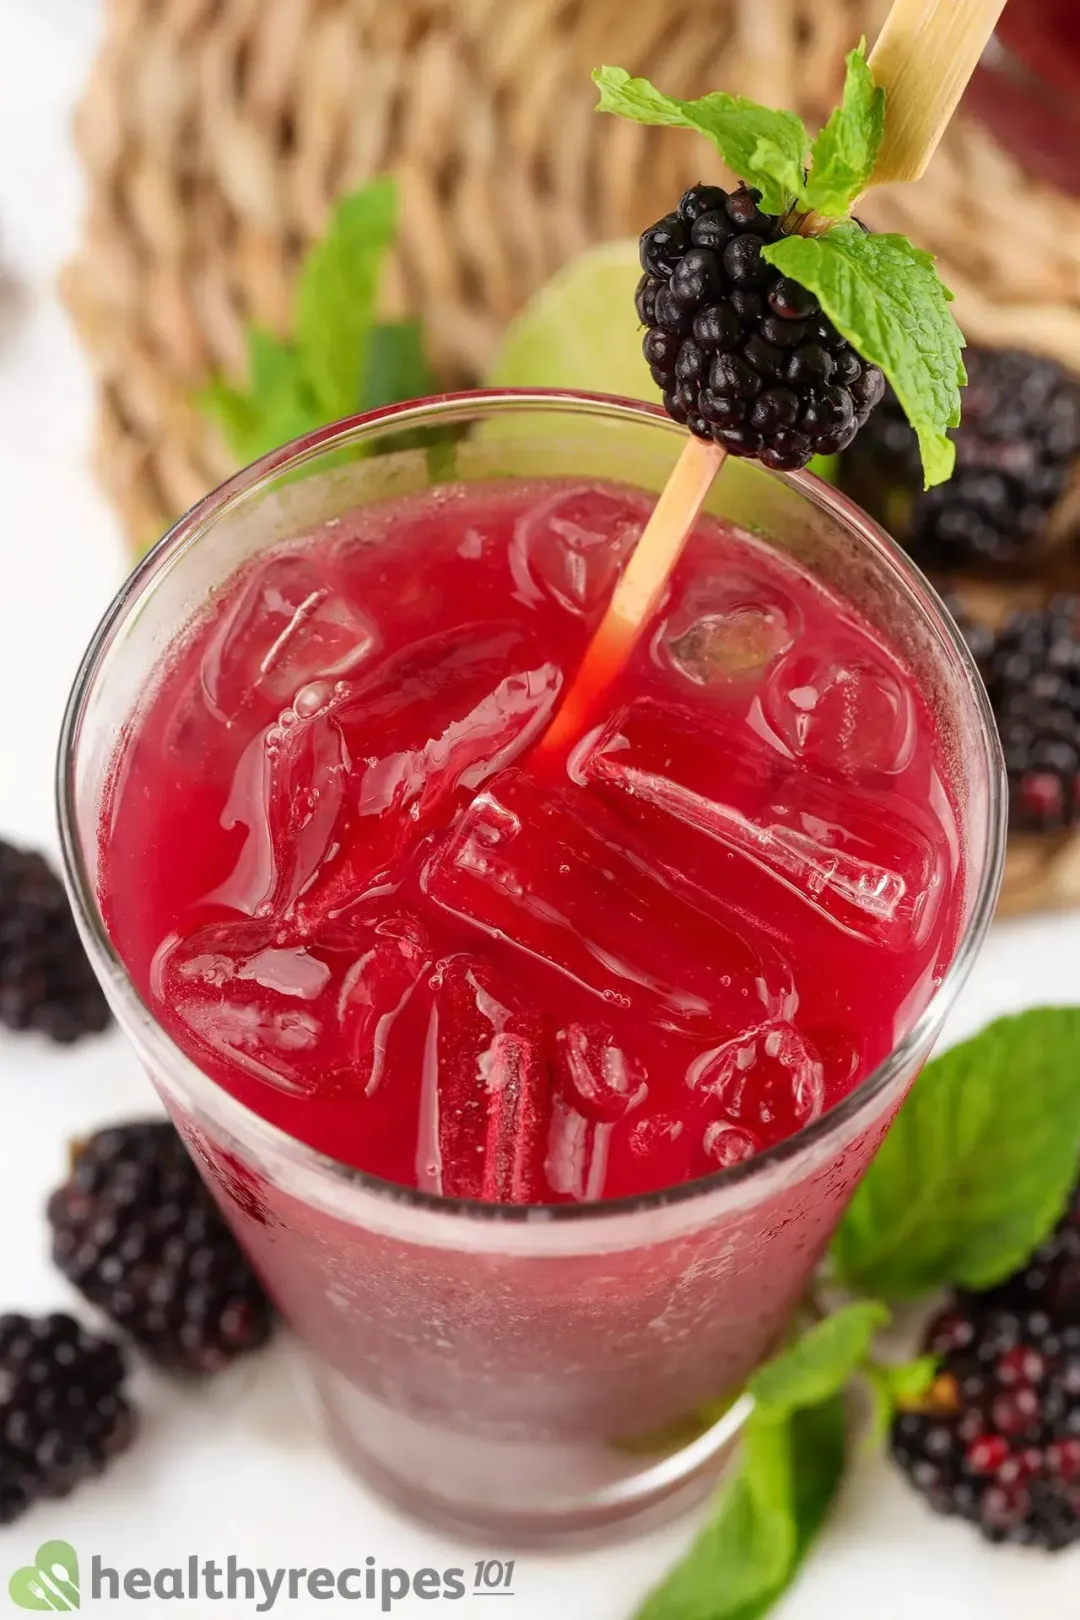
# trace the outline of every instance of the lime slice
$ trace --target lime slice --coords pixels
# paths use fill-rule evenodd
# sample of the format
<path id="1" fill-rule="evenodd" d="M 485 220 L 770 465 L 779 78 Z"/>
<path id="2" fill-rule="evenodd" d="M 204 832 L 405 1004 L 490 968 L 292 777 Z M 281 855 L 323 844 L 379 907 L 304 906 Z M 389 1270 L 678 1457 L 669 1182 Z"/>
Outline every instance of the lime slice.
<path id="1" fill-rule="evenodd" d="M 641 274 L 636 241 L 620 240 L 593 248 L 558 272 L 533 298 L 508 327 L 499 352 L 486 379 L 487 386 L 569 388 L 620 395 L 659 403 L 658 393 L 641 352 L 641 333 L 634 305 L 634 293 Z"/>

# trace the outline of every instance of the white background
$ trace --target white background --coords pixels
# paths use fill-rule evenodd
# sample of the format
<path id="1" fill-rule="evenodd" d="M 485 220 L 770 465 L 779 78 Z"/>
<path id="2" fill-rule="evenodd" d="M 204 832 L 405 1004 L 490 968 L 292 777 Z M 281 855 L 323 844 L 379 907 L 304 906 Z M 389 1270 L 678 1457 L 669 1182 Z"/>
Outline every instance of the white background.
<path id="1" fill-rule="evenodd" d="M 79 654 L 126 567 L 120 535 L 86 468 L 92 403 L 89 375 L 54 290 L 55 271 L 77 236 L 82 193 L 68 135 L 69 112 L 88 67 L 100 21 L 96 0 L 0 0 L 0 250 L 24 283 L 27 309 L 0 356 L 0 834 L 54 850 L 51 764 L 63 703 Z M 46 1537 L 62 1537 L 120 1567 L 180 1565 L 191 1553 L 253 1565 L 360 1566 L 368 1554 L 384 1565 L 448 1567 L 503 1553 L 502 1547 L 461 1547 L 402 1519 L 345 1476 L 314 1435 L 290 1388 L 287 1345 L 199 1391 L 180 1390 L 143 1371 L 135 1381 L 144 1420 L 142 1439 L 102 1482 L 87 1486 L 68 1503 L 40 1507 L 0 1535 L 0 1613 L 19 1613 L 7 1600 L 7 1577 Z M 788 1620 L 1025 1620 L 1080 1620 L 1080 1550 L 1059 1558 L 982 1547 L 966 1527 L 933 1519 L 880 1461 L 862 1461 L 849 1480 L 836 1520 L 777 1615 Z M 74 1302 L 47 1259 L 43 1199 L 62 1174 L 65 1139 L 152 1106 L 149 1088 L 117 1034 L 64 1053 L 0 1031 L 0 1309 L 48 1309 Z M 686 1521 L 634 1543 L 575 1558 L 520 1557 L 514 1596 L 497 1607 L 507 1620 L 629 1620 L 636 1602 L 688 1540 L 694 1526 Z M 1080 1000 L 1080 919 L 1071 915 L 996 928 L 949 1028 L 952 1039 L 997 1014 L 1043 1001 Z M 489 1617 L 492 1604 L 470 1596 L 450 1606 L 410 1598 L 393 1606 L 395 1616 Z M 377 1613 L 377 1605 L 305 1600 L 277 1602 L 275 1616 Z M 253 1604 L 199 1601 L 179 1607 L 182 1615 L 249 1615 Z M 83 1606 L 86 1613 L 161 1613 L 160 1601 Z"/>

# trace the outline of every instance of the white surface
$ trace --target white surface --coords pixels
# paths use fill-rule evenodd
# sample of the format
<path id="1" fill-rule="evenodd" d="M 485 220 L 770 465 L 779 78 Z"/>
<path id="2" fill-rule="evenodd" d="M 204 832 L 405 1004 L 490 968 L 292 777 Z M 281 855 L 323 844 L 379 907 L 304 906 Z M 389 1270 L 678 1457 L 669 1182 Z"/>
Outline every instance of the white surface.
<path id="1" fill-rule="evenodd" d="M 0 358 L 0 489 L 3 497 L 0 686 L 5 698 L 0 745 L 0 834 L 53 848 L 52 771 L 54 743 L 69 682 L 84 644 L 125 568 L 119 535 L 85 468 L 91 404 L 87 371 L 52 289 L 53 275 L 78 230 L 79 184 L 67 136 L 69 109 L 91 58 L 97 11 L 89 0 L 0 0 L 0 230 L 6 258 L 28 283 L 30 309 Z M 0 1613 L 18 1613 L 7 1597 L 7 1576 L 48 1536 L 71 1540 L 87 1565 L 92 1552 L 120 1568 L 181 1565 L 190 1555 L 271 1567 L 361 1565 L 369 1554 L 381 1565 L 452 1567 L 505 1550 L 452 1544 L 388 1511 L 345 1476 L 315 1438 L 292 1393 L 283 1346 L 197 1394 L 142 1372 L 136 1381 L 145 1435 L 106 1479 L 60 1504 L 42 1506 L 0 1535 Z M 776 1613 L 783 1620 L 1028 1620 L 1076 1620 L 1080 1613 L 1080 1551 L 1059 1559 L 982 1548 L 966 1528 L 930 1517 L 881 1462 L 865 1462 L 853 1473 L 834 1523 L 797 1586 Z M 118 1035 L 59 1054 L 35 1038 L 0 1037 L 0 1309 L 69 1307 L 75 1301 L 47 1261 L 42 1202 L 62 1174 L 65 1139 L 152 1105 L 148 1086 Z M 629 1620 L 637 1600 L 690 1539 L 692 1524 L 685 1522 L 633 1544 L 574 1558 L 519 1557 L 513 1598 L 498 1607 L 507 1620 Z M 950 1026 L 952 1037 L 972 1031 L 993 1015 L 1039 1002 L 1080 1000 L 1080 918 L 1073 916 L 997 928 Z M 448 1608 L 412 1597 L 392 1605 L 395 1616 L 487 1616 L 492 1605 L 470 1595 Z M 273 1614 L 378 1613 L 378 1605 L 278 1598 Z M 254 1614 L 254 1603 L 198 1600 L 179 1612 L 224 1617 Z M 95 1605 L 84 1600 L 84 1613 L 127 1612 L 130 1600 Z"/>

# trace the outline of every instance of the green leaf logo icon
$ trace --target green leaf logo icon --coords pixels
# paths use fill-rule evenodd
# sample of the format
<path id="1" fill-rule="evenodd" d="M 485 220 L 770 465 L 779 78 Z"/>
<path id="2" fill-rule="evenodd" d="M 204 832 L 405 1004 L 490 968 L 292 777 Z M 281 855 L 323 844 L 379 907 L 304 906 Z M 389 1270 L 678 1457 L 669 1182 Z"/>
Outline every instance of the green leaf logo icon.
<path id="1" fill-rule="evenodd" d="M 17 1569 L 9 1580 L 9 1592 L 12 1602 L 21 1609 L 51 1612 L 63 1612 L 80 1609 L 78 1558 L 73 1546 L 62 1540 L 51 1540 L 42 1544 L 37 1550 L 33 1564 Z"/>

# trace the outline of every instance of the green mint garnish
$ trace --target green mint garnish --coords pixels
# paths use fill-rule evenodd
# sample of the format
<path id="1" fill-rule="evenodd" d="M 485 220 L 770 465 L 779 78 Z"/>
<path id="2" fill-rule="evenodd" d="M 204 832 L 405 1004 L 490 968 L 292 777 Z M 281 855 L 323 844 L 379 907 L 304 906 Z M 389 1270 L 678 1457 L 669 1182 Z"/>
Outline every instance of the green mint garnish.
<path id="1" fill-rule="evenodd" d="M 832 1253 L 840 1279 L 847 1285 L 886 1298 L 909 1299 L 950 1283 L 980 1290 L 998 1283 L 1024 1263 L 1059 1219 L 1076 1178 L 1080 1151 L 1080 1009 L 1043 1009 L 995 1021 L 984 1032 L 932 1061 L 916 1083 L 854 1197 L 835 1238 Z"/>
<path id="2" fill-rule="evenodd" d="M 842 103 L 834 111 L 813 144 L 810 173 L 798 196 L 806 207 L 829 218 L 843 219 L 870 182 L 885 130 L 885 91 L 875 85 L 866 57 L 865 38 L 847 57 L 847 69 Z"/>
<path id="3" fill-rule="evenodd" d="M 872 1417 L 867 1449 L 875 1450 L 886 1440 L 893 1420 L 900 1409 L 915 1406 L 928 1392 L 938 1372 L 939 1362 L 937 1356 L 925 1355 L 901 1364 L 868 1362 L 861 1370 L 870 1392 L 872 1403 Z"/>
<path id="4" fill-rule="evenodd" d="M 848 212 L 871 181 L 884 134 L 887 104 L 884 90 L 874 84 L 863 40 L 848 56 L 843 100 L 812 143 L 800 118 L 718 91 L 690 101 L 668 97 L 642 78 L 632 78 L 621 68 L 604 66 L 592 75 L 600 90 L 598 109 L 649 124 L 685 127 L 708 137 L 734 174 L 761 193 L 761 208 L 783 218 L 788 234 L 765 247 L 763 258 L 815 294 L 834 325 L 866 361 L 882 368 L 918 436 L 927 488 L 950 477 L 956 453 L 947 431 L 959 423 L 960 389 L 966 379 L 961 357 L 964 339 L 949 308 L 953 296 L 939 280 L 933 258 L 899 235 L 869 236 L 850 220 Z"/>
<path id="5" fill-rule="evenodd" d="M 754 1620 L 768 1611 L 791 1583 L 825 1521 L 844 1471 L 846 1447 L 843 1389 L 866 1361 L 875 1332 L 888 1319 L 888 1312 L 878 1304 L 862 1300 L 817 1324 L 789 1349 L 760 1369 L 747 1385 L 756 1401 L 741 1438 L 738 1463 L 721 1486 L 712 1517 L 686 1556 L 646 1600 L 636 1620 Z"/>
<path id="6" fill-rule="evenodd" d="M 200 407 L 217 423 L 240 462 L 247 462 L 293 438 L 343 416 L 430 393 L 431 378 L 415 322 L 377 323 L 375 316 L 377 284 L 386 253 L 393 241 L 396 221 L 395 187 L 391 179 L 382 176 L 337 203 L 324 237 L 311 248 L 297 281 L 293 340 L 285 342 L 254 326 L 247 331 L 248 385 L 244 391 L 216 378 L 199 396 Z"/>
<path id="7" fill-rule="evenodd" d="M 598 108 L 645 124 L 681 127 L 694 130 L 711 140 L 726 163 L 762 193 L 762 206 L 771 213 L 782 213 L 800 185 L 811 142 L 801 119 L 794 114 L 769 109 L 745 98 L 716 91 L 690 102 L 666 96 L 644 78 L 632 78 L 623 68 L 604 66 L 592 73 L 600 92 Z"/>
<path id="8" fill-rule="evenodd" d="M 953 471 L 956 449 L 946 430 L 960 423 L 960 388 L 966 380 L 962 357 L 964 338 L 948 306 L 953 296 L 938 278 L 933 257 L 900 235 L 868 235 L 854 222 L 835 225 L 820 236 L 788 236 L 765 246 L 762 257 L 815 294 L 830 320 L 866 361 L 878 365 L 888 378 L 919 440 L 926 487 L 945 481 Z"/>

